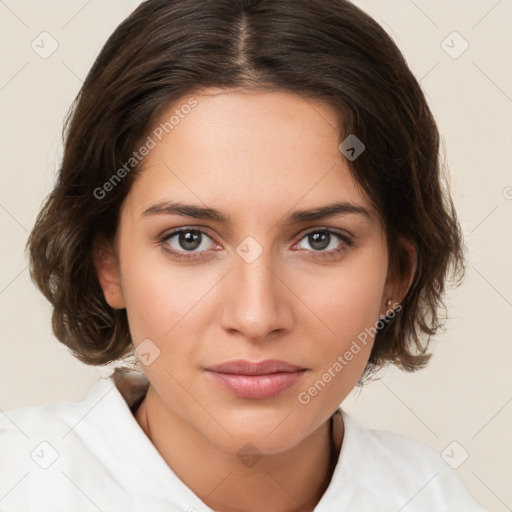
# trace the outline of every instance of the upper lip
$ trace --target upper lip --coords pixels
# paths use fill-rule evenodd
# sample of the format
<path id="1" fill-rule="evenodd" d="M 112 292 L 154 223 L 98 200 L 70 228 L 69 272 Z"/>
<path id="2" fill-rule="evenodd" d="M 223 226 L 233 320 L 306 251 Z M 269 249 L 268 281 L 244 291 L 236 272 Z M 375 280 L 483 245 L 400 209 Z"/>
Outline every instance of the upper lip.
<path id="1" fill-rule="evenodd" d="M 233 360 L 205 368 L 210 371 L 221 373 L 247 375 L 261 375 L 285 372 L 294 372 L 306 369 L 280 360 L 272 359 L 256 362 L 245 360 Z"/>

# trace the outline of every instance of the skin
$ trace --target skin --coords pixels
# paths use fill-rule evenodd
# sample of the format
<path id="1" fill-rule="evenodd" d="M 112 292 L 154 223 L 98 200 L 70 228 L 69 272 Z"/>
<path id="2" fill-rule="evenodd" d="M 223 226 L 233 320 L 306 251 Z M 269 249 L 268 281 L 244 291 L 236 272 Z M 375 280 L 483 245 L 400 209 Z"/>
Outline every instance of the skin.
<path id="1" fill-rule="evenodd" d="M 193 96 L 199 103 L 145 157 L 142 171 L 122 205 L 116 243 L 97 252 L 97 272 L 107 301 L 113 308 L 126 308 L 135 347 L 147 339 L 161 352 L 144 370 L 151 384 L 135 418 L 174 472 L 211 508 L 224 512 L 313 510 L 331 479 L 329 417 L 353 388 L 365 369 L 373 341 L 370 337 L 359 353 L 307 404 L 299 403 L 298 394 L 308 390 L 349 348 L 360 332 L 373 325 L 388 309 L 387 298 L 398 304 L 405 294 L 413 276 L 397 283 L 388 278 L 388 254 L 384 230 L 376 210 L 350 174 L 348 163 L 339 150 L 339 130 L 336 114 L 328 104 L 284 92 L 251 92 L 239 90 L 204 89 Z M 251 399 L 236 397 L 216 384 L 203 368 L 234 359 L 252 360 L 280 359 L 307 369 L 296 385 L 271 398 Z M 152 205 L 171 200 L 218 209 L 231 218 L 231 223 L 166 214 L 142 215 Z M 285 225 L 282 220 L 293 211 L 320 207 L 336 201 L 346 201 L 366 208 L 371 215 L 351 214 Z M 179 235 L 162 242 L 162 237 L 179 227 L 205 229 L 200 246 L 189 251 L 179 244 Z M 351 238 L 352 247 L 333 234 L 320 250 L 304 232 L 328 227 Z M 255 239 L 263 252 L 250 264 L 235 251 L 248 235 Z M 256 446 L 262 458 L 249 468 L 236 455 L 247 442 Z M 186 256 L 192 253 L 198 258 L 179 260 L 165 250 L 166 245 Z M 169 119 L 176 108 L 185 103 L 189 96 L 170 106 L 161 119 Z M 337 434 L 339 451 L 343 425 Z"/>

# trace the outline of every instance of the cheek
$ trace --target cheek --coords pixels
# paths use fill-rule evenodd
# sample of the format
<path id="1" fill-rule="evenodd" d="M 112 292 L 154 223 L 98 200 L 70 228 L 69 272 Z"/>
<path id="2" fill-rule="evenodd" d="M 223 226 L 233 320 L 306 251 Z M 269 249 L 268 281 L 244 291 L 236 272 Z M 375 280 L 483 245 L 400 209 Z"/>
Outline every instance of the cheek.
<path id="1" fill-rule="evenodd" d="M 308 414 L 310 418 L 321 418 L 329 411 L 336 409 L 356 385 L 364 371 L 374 342 L 374 327 L 378 319 L 381 289 L 379 280 L 370 273 L 363 275 L 353 275 L 345 279 L 339 286 L 331 285 L 327 294 L 314 297 L 322 322 L 329 327 L 322 334 L 311 332 L 309 338 L 315 341 L 315 347 L 309 347 L 309 360 L 315 363 L 310 377 L 302 385 L 296 398 L 303 414 Z"/>
<path id="2" fill-rule="evenodd" d="M 169 263 L 161 249 L 148 250 L 139 244 L 131 244 L 128 239 L 120 248 L 123 255 L 121 265 L 122 283 L 132 335 L 135 343 L 145 338 L 170 339 L 186 326 L 189 329 L 199 328 L 208 318 L 208 297 L 219 283 L 219 269 L 214 265 L 181 266 Z M 333 338 L 346 341 L 377 321 L 380 310 L 387 263 L 377 251 L 368 249 L 351 256 L 335 270 L 320 266 L 309 265 L 304 268 L 295 268 L 285 279 L 292 281 L 294 291 L 311 312 L 301 319 L 306 325 L 320 322 L 325 326 L 326 339 L 330 345 Z M 306 319 L 310 315 L 311 323 Z M 197 319 L 198 313 L 202 320 Z"/>
<path id="3" fill-rule="evenodd" d="M 309 275 L 301 281 L 301 289 L 305 290 L 309 285 L 309 292 L 304 292 L 305 302 L 318 316 L 323 326 L 321 332 L 314 330 L 313 323 L 318 327 L 318 320 L 312 322 L 307 337 L 311 340 L 315 340 L 314 346 L 308 347 L 310 360 L 316 362 L 311 378 L 302 387 L 298 402 L 319 414 L 325 409 L 330 410 L 336 407 L 348 394 L 356 384 L 364 371 L 374 342 L 375 328 L 381 309 L 381 304 L 387 269 L 387 260 L 376 250 L 367 250 L 359 253 L 349 260 L 327 279 L 326 274 Z M 316 282 L 319 286 L 311 287 L 311 282 Z"/>
<path id="4" fill-rule="evenodd" d="M 349 343 L 367 328 L 376 324 L 382 307 L 382 297 L 385 284 L 387 265 L 387 260 L 373 251 L 369 250 L 356 255 L 344 265 L 340 266 L 339 270 L 328 275 L 324 272 L 318 271 L 316 275 L 309 273 L 300 277 L 300 288 L 306 304 L 316 313 L 326 329 L 326 349 L 329 345 L 334 349 L 341 350 L 345 344 Z M 316 282 L 316 286 L 311 285 Z"/>
<path id="5" fill-rule="evenodd" d="M 195 348 L 193 344 L 182 342 L 188 339 L 195 339 L 205 327 L 201 323 L 207 320 L 207 313 L 205 306 L 208 302 L 208 294 L 218 281 L 218 276 L 206 267 L 198 266 L 180 267 L 169 262 L 159 249 L 139 249 L 132 246 L 124 252 L 121 268 L 123 292 L 125 299 L 130 330 L 135 347 L 144 339 L 151 339 L 160 349 L 163 361 L 172 352 L 174 362 L 178 360 L 180 355 L 185 356 L 191 355 Z"/>
<path id="6" fill-rule="evenodd" d="M 167 333 L 171 334 L 174 329 L 179 325 L 180 320 L 185 320 L 188 311 L 197 300 L 198 290 L 196 286 L 192 287 L 190 281 L 186 281 L 184 273 L 174 272 L 162 267 L 154 267 L 149 270 L 147 266 L 135 265 L 133 266 L 126 266 L 123 272 L 123 292 L 125 296 L 126 306 L 132 335 L 136 344 L 138 338 L 153 337 L 157 339 L 165 339 Z"/>

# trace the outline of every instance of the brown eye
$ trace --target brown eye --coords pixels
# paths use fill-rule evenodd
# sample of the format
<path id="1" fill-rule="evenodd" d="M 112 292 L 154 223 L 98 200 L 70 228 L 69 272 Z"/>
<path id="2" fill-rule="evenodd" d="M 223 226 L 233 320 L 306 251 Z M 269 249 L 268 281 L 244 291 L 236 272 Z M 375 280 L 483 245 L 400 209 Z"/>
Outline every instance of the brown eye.
<path id="1" fill-rule="evenodd" d="M 179 258 L 192 258 L 201 257 L 201 254 L 207 252 L 215 245 L 212 239 L 203 230 L 197 229 L 183 228 L 167 234 L 161 239 L 161 243 L 164 249 L 168 252 Z"/>
<path id="2" fill-rule="evenodd" d="M 304 249 L 308 252 L 313 253 L 315 257 L 325 257 L 336 256 L 349 249 L 353 244 L 352 240 L 345 235 L 329 229 L 316 229 L 305 234 L 296 246 L 300 249 Z M 300 246 L 305 240 L 310 248 Z"/>
<path id="3" fill-rule="evenodd" d="M 308 235 L 308 243 L 316 250 L 321 250 L 325 249 L 329 245 L 331 238 L 331 234 L 327 232 L 319 232 L 313 233 Z"/>
<path id="4" fill-rule="evenodd" d="M 200 246 L 201 242 L 202 235 L 197 232 L 188 231 L 186 232 L 182 232 L 178 234 L 177 240 L 180 247 L 187 251 L 196 249 Z"/>

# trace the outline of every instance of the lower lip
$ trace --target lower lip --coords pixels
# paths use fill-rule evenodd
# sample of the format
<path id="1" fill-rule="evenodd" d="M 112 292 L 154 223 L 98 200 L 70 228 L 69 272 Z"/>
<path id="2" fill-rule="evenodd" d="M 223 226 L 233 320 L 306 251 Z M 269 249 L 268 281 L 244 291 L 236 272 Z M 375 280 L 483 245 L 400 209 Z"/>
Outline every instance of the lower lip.
<path id="1" fill-rule="evenodd" d="M 294 372 L 285 372 L 261 375 L 246 375 L 232 374 L 208 371 L 212 378 L 222 387 L 238 397 L 252 399 L 263 399 L 275 396 L 296 384 L 301 378 L 305 372 L 305 370 Z"/>

